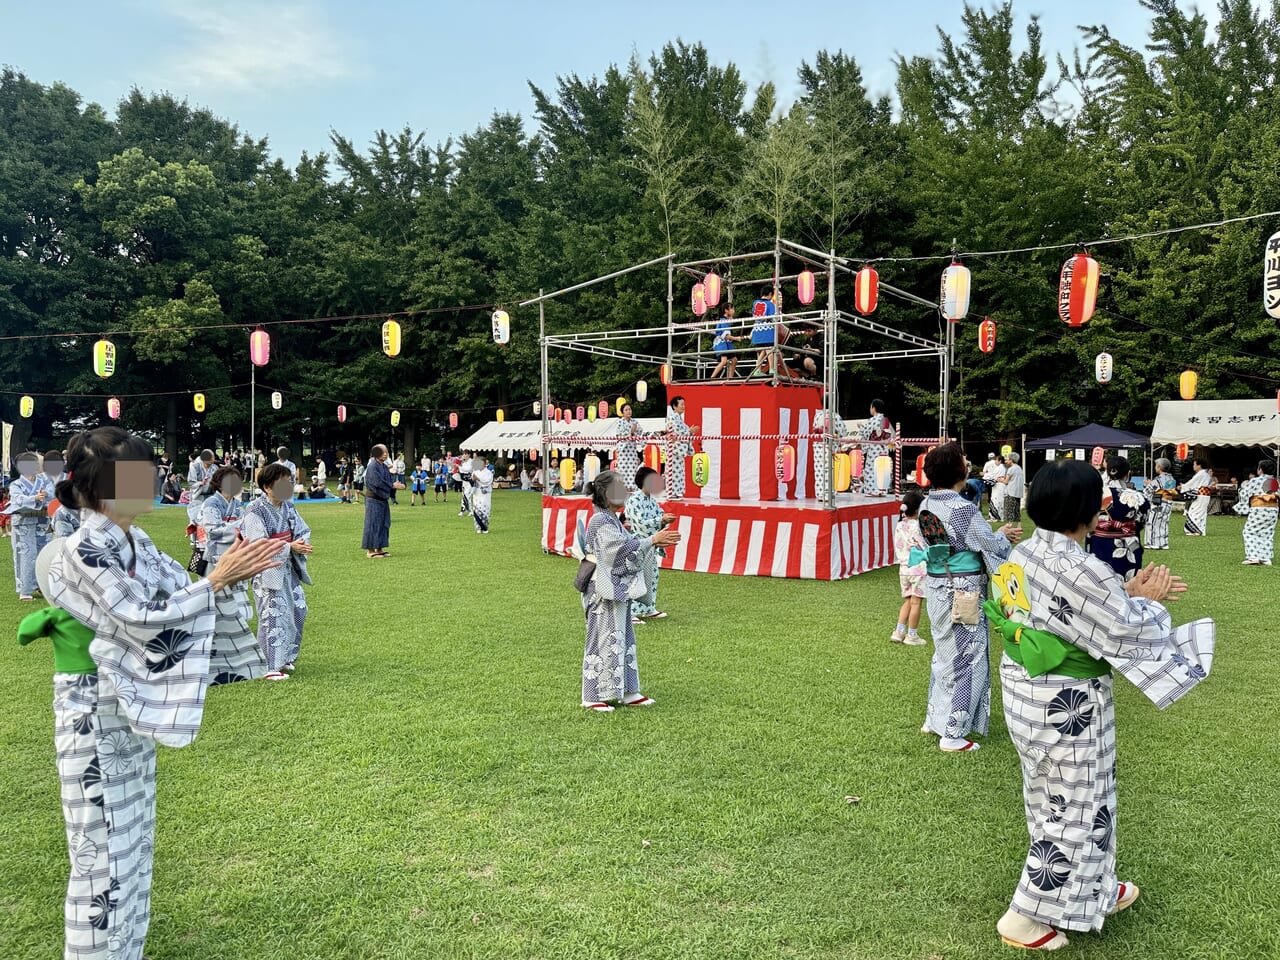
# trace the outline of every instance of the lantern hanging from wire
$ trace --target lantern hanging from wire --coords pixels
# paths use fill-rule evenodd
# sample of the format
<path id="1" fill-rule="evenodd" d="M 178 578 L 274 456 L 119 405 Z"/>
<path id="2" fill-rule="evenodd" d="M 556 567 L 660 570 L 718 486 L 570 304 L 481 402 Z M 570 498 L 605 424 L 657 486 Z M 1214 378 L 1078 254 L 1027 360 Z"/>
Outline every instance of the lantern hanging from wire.
<path id="1" fill-rule="evenodd" d="M 116 357 L 116 348 L 111 341 L 103 339 L 98 341 L 94 344 L 93 355 L 93 368 L 96 375 L 103 379 L 111 377 L 115 373 Z"/>
<path id="2" fill-rule="evenodd" d="M 112 397 L 107 400 L 107 412 L 110 419 L 119 419 L 121 414 L 121 402 L 118 398 Z"/>
<path id="3" fill-rule="evenodd" d="M 204 394 L 199 392 L 194 394 L 193 399 L 193 405 L 195 412 L 200 413 L 205 412 L 206 406 L 206 399 Z"/>
<path id="4" fill-rule="evenodd" d="M 1100 446 L 1096 446 L 1092 449 L 1090 461 L 1093 467 L 1098 468 L 1102 467 L 1105 460 L 1106 454 L 1105 449 Z"/>
<path id="5" fill-rule="evenodd" d="M 707 305 L 705 297 L 705 289 L 703 284 L 700 282 L 693 285 L 691 293 L 691 309 L 695 316 L 704 316 L 707 310 Z"/>
<path id="6" fill-rule="evenodd" d="M 719 305 L 722 289 L 722 283 L 720 275 L 714 271 L 706 273 L 702 282 L 704 290 L 704 302 L 708 308 L 713 308 Z"/>
<path id="7" fill-rule="evenodd" d="M 855 310 L 864 315 L 869 315 L 875 312 L 878 302 L 878 273 L 871 265 L 864 265 L 855 276 L 854 288 L 855 296 Z"/>
<path id="8" fill-rule="evenodd" d="M 28 395 L 23 395 L 20 400 L 19 410 L 22 417 L 29 418 L 33 416 L 34 406 L 34 399 Z"/>
<path id="9" fill-rule="evenodd" d="M 1079 253 L 1069 258 L 1064 262 L 1061 272 L 1058 299 L 1058 310 L 1060 319 L 1072 327 L 1080 327 L 1087 323 L 1094 314 L 1099 280 L 1099 268 L 1097 262 L 1086 253 Z"/>
<path id="10" fill-rule="evenodd" d="M 273 391 L 271 395 L 271 405 L 273 409 L 278 410 L 282 408 L 282 393 L 278 391 Z"/>
<path id="11" fill-rule="evenodd" d="M 1176 451 L 1176 456 L 1178 460 L 1184 461 L 1188 459 L 1190 452 L 1188 444 L 1184 442 L 1177 444 Z"/>
<path id="12" fill-rule="evenodd" d="M 660 381 L 665 387 L 673 383 L 674 375 L 672 364 L 662 364 L 660 368 Z"/>
<path id="13" fill-rule="evenodd" d="M 503 408 L 498 408 L 496 412 L 496 421 L 499 423 L 505 423 L 505 412 Z"/>
<path id="14" fill-rule="evenodd" d="M 563 417 L 563 412 L 561 408 L 557 407 L 552 407 L 552 419 L 557 422 L 561 421 Z"/>
<path id="15" fill-rule="evenodd" d="M 648 390 L 646 381 L 642 379 L 636 382 L 635 389 L 636 399 L 638 403 L 644 403 L 647 399 Z"/>
<path id="16" fill-rule="evenodd" d="M 1001 458 L 1006 459 L 1013 453 L 1013 447 L 1009 444 L 1005 444 L 1001 446 Z"/>
<path id="17" fill-rule="evenodd" d="M 1179 381 L 1179 385 L 1180 395 L 1183 400 L 1194 400 L 1197 394 L 1198 380 L 1198 374 L 1193 370 L 1184 370 L 1180 376 Z"/>
<path id="18" fill-rule="evenodd" d="M 621 417 L 623 414 L 623 408 L 629 404 L 625 397 L 619 396 L 616 401 L 616 406 L 617 416 Z"/>
<path id="19" fill-rule="evenodd" d="M 812 303 L 814 299 L 816 291 L 816 283 L 814 274 L 811 270 L 806 269 L 797 276 L 797 297 L 800 303 L 804 305 L 808 305 Z"/>
<path id="20" fill-rule="evenodd" d="M 457 412 L 450 412 L 448 420 L 450 430 L 451 429 L 457 429 L 459 421 L 459 417 Z"/>
<path id="21" fill-rule="evenodd" d="M 542 406 L 541 401 L 534 401 L 532 408 L 534 416 L 541 416 L 542 410 Z"/>
<path id="22" fill-rule="evenodd" d="M 337 407 L 337 418 L 340 423 L 345 423 L 347 419 L 347 407 L 343 404 L 339 404 Z"/>
<path id="23" fill-rule="evenodd" d="M 775 449 L 775 474 L 778 481 L 784 483 L 789 483 L 794 479 L 796 464 L 796 451 L 794 446 L 788 443 L 780 443 Z"/>
<path id="24" fill-rule="evenodd" d="M 250 334 L 250 352 L 251 362 L 254 366 L 261 367 L 268 365 L 270 354 L 270 334 L 260 327 Z"/>
<path id="25" fill-rule="evenodd" d="M 390 421 L 392 427 L 399 427 L 401 420 L 401 415 L 399 410 L 391 410 Z"/>
<path id="26" fill-rule="evenodd" d="M 1098 354 L 1095 359 L 1095 378 L 1099 384 L 1106 384 L 1112 379 L 1113 373 L 1113 357 L 1108 353 L 1104 352 Z"/>
<path id="27" fill-rule="evenodd" d="M 383 323 L 381 331 L 382 349 L 385 355 L 393 358 L 399 355 L 401 351 L 401 345 L 402 333 L 400 324 L 395 319 L 388 319 Z"/>
<path id="28" fill-rule="evenodd" d="M 601 419 L 607 419 L 609 416 L 609 405 L 607 400 L 600 400 L 598 404 L 598 417 Z"/>
<path id="29" fill-rule="evenodd" d="M 577 405 L 575 412 L 575 419 L 580 420 L 584 419 L 586 416 L 586 411 L 583 405 Z"/>
<path id="30" fill-rule="evenodd" d="M 941 282 L 940 307 L 943 318 L 949 321 L 956 322 L 962 320 L 967 315 L 970 299 L 971 276 L 968 268 L 958 262 L 954 262 L 944 270 Z"/>
<path id="31" fill-rule="evenodd" d="M 528 453 L 528 459 L 535 462 L 538 458 L 539 454 L 538 448 L 529 448 Z"/>
<path id="32" fill-rule="evenodd" d="M 845 492 L 850 489 L 852 477 L 852 462 L 849 454 L 843 451 L 835 454 L 833 458 L 834 488 L 836 492 Z"/>
<path id="33" fill-rule="evenodd" d="M 694 485 L 700 488 L 705 487 L 709 480 L 712 467 L 709 454 L 705 452 L 700 452 L 691 457 L 691 478 Z"/>
<path id="34" fill-rule="evenodd" d="M 570 458 L 563 458 L 559 463 L 560 484 L 562 489 L 569 490 L 574 489 L 574 482 L 576 478 L 576 464 L 574 460 Z"/>
<path id="35" fill-rule="evenodd" d="M 993 352 L 996 345 L 997 335 L 997 331 L 995 322 L 989 318 L 985 318 L 979 326 L 978 331 L 978 343 L 980 351 L 985 354 L 989 354 Z"/>
<path id="36" fill-rule="evenodd" d="M 1274 319 L 1280 320 L 1280 232 L 1275 232 L 1267 241 L 1264 251 L 1264 305 L 1267 315 Z"/>
<path id="37" fill-rule="evenodd" d="M 587 408 L 587 418 L 588 422 L 595 422 L 598 414 L 597 405 L 593 404 Z"/>
<path id="38" fill-rule="evenodd" d="M 510 338 L 510 318 L 506 311 L 499 309 L 492 314 L 492 333 L 495 344 L 504 345 L 508 343 Z"/>

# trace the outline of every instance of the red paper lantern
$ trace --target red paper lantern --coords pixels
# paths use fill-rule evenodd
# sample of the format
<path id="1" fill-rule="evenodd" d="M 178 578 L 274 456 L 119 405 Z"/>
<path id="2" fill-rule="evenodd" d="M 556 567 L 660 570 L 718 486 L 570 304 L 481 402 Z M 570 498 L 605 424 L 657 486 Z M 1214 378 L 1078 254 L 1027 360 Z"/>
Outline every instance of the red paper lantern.
<path id="1" fill-rule="evenodd" d="M 563 419 L 563 412 L 562 408 L 557 407 L 553 407 L 553 414 L 554 420 L 558 422 Z"/>
<path id="2" fill-rule="evenodd" d="M 538 459 L 539 451 L 535 448 L 530 448 L 528 454 L 528 459 L 535 461 Z"/>
<path id="3" fill-rule="evenodd" d="M 918 485 L 922 487 L 928 487 L 929 483 L 924 467 L 926 456 L 924 453 L 917 456 L 915 468 L 916 470 L 916 480 Z"/>
<path id="4" fill-rule="evenodd" d="M 1086 253 L 1079 253 L 1065 261 L 1061 271 L 1058 301 L 1059 318 L 1072 327 L 1080 327 L 1087 323 L 1094 313 L 1099 279 L 1099 268 L 1097 262 Z"/>
<path id="5" fill-rule="evenodd" d="M 1177 459 L 1185 461 L 1189 455 L 1189 448 L 1186 442 L 1177 444 L 1176 453 Z"/>
<path id="6" fill-rule="evenodd" d="M 816 290 L 816 284 L 814 275 L 811 270 L 806 269 L 799 274 L 797 278 L 797 296 L 800 304 L 807 305 L 813 302 Z"/>
<path id="7" fill-rule="evenodd" d="M 787 443 L 782 443 L 775 448 L 775 471 L 778 482 L 789 483 L 794 479 L 796 463 L 796 452 L 795 447 Z"/>
<path id="8" fill-rule="evenodd" d="M 459 420 L 458 414 L 455 412 L 450 412 L 448 421 L 450 429 L 457 429 Z"/>
<path id="9" fill-rule="evenodd" d="M 721 278 L 716 272 L 708 272 L 703 279 L 704 297 L 705 305 L 709 308 L 714 308 L 719 304 L 721 296 Z"/>
<path id="10" fill-rule="evenodd" d="M 661 383 L 665 386 L 671 384 L 674 378 L 672 364 L 663 364 L 660 368 L 660 377 Z"/>
<path id="11" fill-rule="evenodd" d="M 854 288 L 855 292 L 855 307 L 860 314 L 869 315 L 875 311 L 878 301 L 878 273 L 873 267 L 866 265 L 861 268 L 855 276 Z"/>
<path id="12" fill-rule="evenodd" d="M 268 364 L 270 353 L 270 335 L 264 330 L 260 328 L 251 333 L 250 342 L 250 349 L 251 361 L 254 366 L 262 367 Z"/>
<path id="13" fill-rule="evenodd" d="M 660 471 L 663 457 L 660 445 L 652 443 L 645 446 L 643 457 L 643 465 L 655 471 Z"/>
<path id="14" fill-rule="evenodd" d="M 609 416 L 609 404 L 607 400 L 600 400 L 597 406 L 598 414 L 599 419 L 607 419 Z"/>
<path id="15" fill-rule="evenodd" d="M 851 452 L 851 475 L 855 477 L 859 477 L 863 474 L 865 460 L 863 451 L 858 447 Z"/>
<path id="16" fill-rule="evenodd" d="M 706 314 L 707 308 L 704 285 L 701 283 L 695 283 L 692 289 L 691 300 L 692 313 L 700 317 Z"/>
<path id="17" fill-rule="evenodd" d="M 345 405 L 339 404 L 337 408 L 337 418 L 340 423 L 344 423 L 347 418 L 347 409 Z"/>
<path id="18" fill-rule="evenodd" d="M 1091 452 L 1091 464 L 1096 468 L 1101 467 L 1105 460 L 1105 449 L 1100 446 L 1095 446 Z"/>
<path id="19" fill-rule="evenodd" d="M 995 322 L 988 318 L 979 325 L 978 338 L 979 350 L 985 354 L 991 354 L 995 348 L 997 336 L 997 331 Z"/>

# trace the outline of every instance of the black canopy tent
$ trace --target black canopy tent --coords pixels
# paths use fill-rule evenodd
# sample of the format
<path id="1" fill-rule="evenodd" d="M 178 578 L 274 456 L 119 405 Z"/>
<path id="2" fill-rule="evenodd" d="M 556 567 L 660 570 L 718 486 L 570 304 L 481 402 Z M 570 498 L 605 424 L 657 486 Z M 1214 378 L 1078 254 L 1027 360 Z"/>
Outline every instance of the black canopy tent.
<path id="1" fill-rule="evenodd" d="M 1096 446 L 1108 450 L 1142 449 L 1143 453 L 1142 476 L 1148 476 L 1148 457 L 1151 439 L 1147 436 L 1093 423 L 1084 426 L 1060 435 L 1024 442 L 1023 450 L 1070 450 L 1081 449 L 1090 450 Z"/>

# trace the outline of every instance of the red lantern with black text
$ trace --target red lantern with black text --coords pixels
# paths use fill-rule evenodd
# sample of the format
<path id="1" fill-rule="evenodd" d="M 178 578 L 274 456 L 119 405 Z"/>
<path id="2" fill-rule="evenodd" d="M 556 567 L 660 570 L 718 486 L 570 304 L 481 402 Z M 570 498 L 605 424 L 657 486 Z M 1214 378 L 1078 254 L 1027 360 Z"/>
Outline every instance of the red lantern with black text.
<path id="1" fill-rule="evenodd" d="M 1097 262 L 1086 253 L 1079 253 L 1068 259 L 1061 269 L 1058 302 L 1059 318 L 1072 327 L 1080 327 L 1087 323 L 1094 313 L 1099 280 L 1099 268 Z"/>
<path id="2" fill-rule="evenodd" d="M 995 348 L 997 336 L 996 323 L 987 317 L 979 326 L 978 335 L 978 342 L 980 351 L 985 354 L 989 354 L 993 352 Z"/>

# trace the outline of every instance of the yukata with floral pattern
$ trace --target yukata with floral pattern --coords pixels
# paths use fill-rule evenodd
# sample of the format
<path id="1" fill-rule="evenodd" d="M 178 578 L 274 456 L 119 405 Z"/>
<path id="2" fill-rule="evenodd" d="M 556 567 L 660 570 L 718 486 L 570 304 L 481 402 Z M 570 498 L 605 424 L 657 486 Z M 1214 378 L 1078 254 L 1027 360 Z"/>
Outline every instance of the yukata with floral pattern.
<path id="1" fill-rule="evenodd" d="M 812 443 L 815 489 L 816 497 L 821 501 L 825 501 L 828 494 L 828 487 L 831 476 L 831 466 L 835 453 L 843 451 L 839 441 L 849 435 L 848 425 L 838 413 L 832 417 L 832 430 L 826 431 L 826 410 L 820 410 L 815 413 L 813 423 L 813 433 L 829 433 L 834 439 L 830 447 L 824 442 Z"/>
<path id="2" fill-rule="evenodd" d="M 1102 513 L 1088 544 L 1090 552 L 1109 565 L 1126 582 L 1132 579 L 1143 566 L 1143 550 L 1142 535 L 1150 506 L 1146 496 L 1122 481 L 1111 480 L 1105 493 Z"/>
<path id="3" fill-rule="evenodd" d="M 86 509 L 80 529 L 57 547 L 48 575 L 50 601 L 93 633 L 87 651 L 92 661 L 75 672 L 58 672 L 53 676 L 56 755 L 71 871 L 65 899 L 65 957 L 74 960 L 141 960 L 149 922 L 155 828 L 156 743 L 180 748 L 194 741 L 200 727 L 207 687 L 214 683 L 250 679 L 262 662 L 232 590 L 214 591 L 208 579 L 192 582 L 183 566 L 160 552 L 141 529 L 122 530 L 103 515 Z"/>
<path id="4" fill-rule="evenodd" d="M 643 538 L 648 538 L 662 530 L 664 513 L 663 509 L 656 499 L 641 490 L 635 490 L 628 498 L 624 507 L 624 514 L 627 526 L 634 535 Z M 632 614 L 642 618 L 649 617 L 659 612 L 656 602 L 661 559 L 665 552 L 660 548 L 654 548 L 642 562 L 642 571 L 646 592 L 632 602 Z"/>
<path id="5" fill-rule="evenodd" d="M 1011 903 L 1012 911 L 1054 928 L 1081 931 L 1099 930 L 1117 902 L 1116 841 L 1116 752 L 1113 680 L 1111 673 L 1080 679 L 1050 671 L 1033 677 L 1006 653 L 999 664 L 1006 725 L 1021 760 L 1025 814 L 1030 843 L 1022 874 Z M 1216 632 L 1213 620 L 1201 620 L 1176 628 L 1162 603 L 1128 596 L 1119 573 L 1065 534 L 1039 529 L 1014 549 L 1001 573 L 1016 566 L 1017 603 L 1000 596 L 1007 615 L 1016 623 L 1050 633 L 1121 673 L 1161 710 L 1182 697 L 1210 673 Z"/>
<path id="6" fill-rule="evenodd" d="M 307 604 L 302 585 L 311 583 L 305 557 L 289 549 L 280 566 L 262 571 L 252 581 L 258 619 L 258 643 L 271 671 L 280 671 L 288 664 L 294 664 L 299 656 L 302 632 L 307 614 Z M 256 498 L 244 511 L 240 529 L 245 540 L 272 538 L 288 543 L 298 540 L 310 543 L 311 531 L 291 501 L 284 501 L 276 508 L 266 495 Z"/>
<path id="7" fill-rule="evenodd" d="M 626 530 L 615 513 L 596 507 L 586 528 L 584 552 L 595 556 L 597 567 L 583 594 L 583 604 L 586 617 L 586 640 L 583 665 L 582 701 L 583 705 L 621 701 L 640 692 L 635 637 L 632 619 L 632 601 L 644 595 L 646 588 L 643 570 L 655 548 L 652 543 Z"/>

